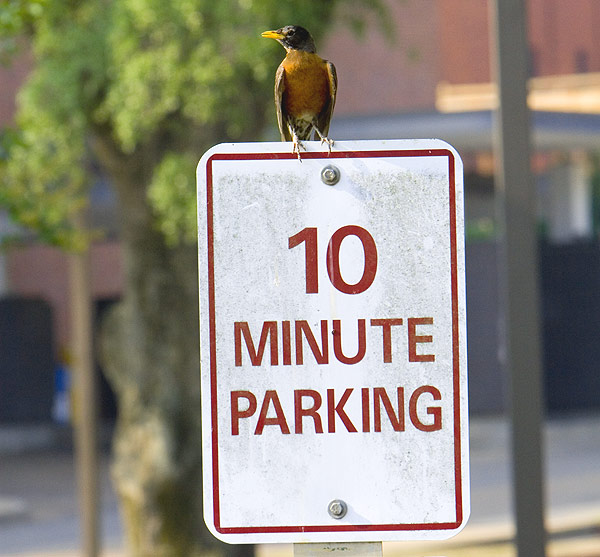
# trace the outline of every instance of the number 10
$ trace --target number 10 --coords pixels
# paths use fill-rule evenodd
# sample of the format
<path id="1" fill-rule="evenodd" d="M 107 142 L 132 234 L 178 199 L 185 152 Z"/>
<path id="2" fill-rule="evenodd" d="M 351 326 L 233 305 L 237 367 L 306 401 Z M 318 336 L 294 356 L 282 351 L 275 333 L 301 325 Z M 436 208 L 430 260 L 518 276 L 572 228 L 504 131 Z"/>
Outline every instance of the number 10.
<path id="1" fill-rule="evenodd" d="M 348 225 L 340 228 L 334 232 L 328 244 L 326 256 L 326 263 L 328 275 L 331 282 L 336 289 L 347 294 L 358 294 L 367 290 L 373 282 L 376 274 L 377 266 L 377 251 L 374 239 L 366 229 L 356 225 Z M 318 258 L 317 227 L 307 227 L 289 238 L 289 250 L 305 242 L 305 259 L 306 293 L 318 293 Z M 364 266 L 362 275 L 359 281 L 354 284 L 349 284 L 342 278 L 340 268 L 340 251 L 341 243 L 348 236 L 356 236 L 362 244 L 364 255 Z"/>

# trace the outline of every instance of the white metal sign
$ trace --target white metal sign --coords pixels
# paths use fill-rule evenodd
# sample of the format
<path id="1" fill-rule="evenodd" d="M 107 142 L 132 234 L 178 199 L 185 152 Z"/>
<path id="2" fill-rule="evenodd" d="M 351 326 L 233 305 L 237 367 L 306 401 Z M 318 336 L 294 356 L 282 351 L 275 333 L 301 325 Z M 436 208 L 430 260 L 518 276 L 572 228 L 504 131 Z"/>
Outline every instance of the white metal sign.
<path id="1" fill-rule="evenodd" d="M 462 164 L 454 148 L 438 140 L 336 142 L 331 154 L 309 141 L 300 163 L 284 143 L 221 144 L 208 151 L 198 165 L 199 253 L 201 321 L 204 505 L 205 521 L 215 536 L 229 543 L 364 541 L 449 538 L 463 527 L 469 515 L 467 397 Z"/>

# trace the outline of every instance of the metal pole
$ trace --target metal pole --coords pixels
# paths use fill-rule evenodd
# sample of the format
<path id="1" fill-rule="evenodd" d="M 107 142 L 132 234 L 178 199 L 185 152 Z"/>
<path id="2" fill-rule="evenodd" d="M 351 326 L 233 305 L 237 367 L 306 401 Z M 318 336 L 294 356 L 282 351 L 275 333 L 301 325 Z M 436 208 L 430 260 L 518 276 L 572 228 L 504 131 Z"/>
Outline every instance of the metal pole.
<path id="1" fill-rule="evenodd" d="M 75 395 L 75 413 L 74 417 L 76 462 L 80 502 L 83 551 L 83 557 L 97 557 L 99 553 L 98 530 L 98 462 L 97 439 L 97 389 L 94 375 L 92 329 L 92 312 L 89 261 L 89 249 L 83 253 L 70 255 L 70 273 L 73 364 Z"/>
<path id="2" fill-rule="evenodd" d="M 349 542 L 345 543 L 293 543 L 294 557 L 334 557 L 341 554 L 345 557 L 382 557 L 382 542 Z"/>
<path id="3" fill-rule="evenodd" d="M 499 223 L 504 240 L 504 259 L 506 276 L 502 277 L 506 325 L 507 361 L 509 372 L 514 502 L 517 533 L 517 552 L 520 557 L 543 557 L 545 553 L 541 428 L 543 409 L 538 280 L 538 248 L 536 234 L 536 195 L 530 167 L 530 129 L 527 99 L 528 49 L 526 27 L 527 23 L 524 0 L 494 0 L 492 19 L 495 24 L 496 54 L 496 74 L 500 103 L 495 119 L 495 152 L 497 164 L 497 186 Z"/>

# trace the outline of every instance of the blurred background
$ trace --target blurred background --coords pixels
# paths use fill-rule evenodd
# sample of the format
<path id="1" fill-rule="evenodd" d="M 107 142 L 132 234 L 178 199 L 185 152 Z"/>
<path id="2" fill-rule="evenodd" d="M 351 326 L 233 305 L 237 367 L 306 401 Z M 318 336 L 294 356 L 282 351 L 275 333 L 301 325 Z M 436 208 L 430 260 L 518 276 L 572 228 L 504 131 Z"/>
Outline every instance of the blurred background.
<path id="1" fill-rule="evenodd" d="M 294 23 L 307 26 L 316 37 L 319 55 L 335 63 L 340 83 L 330 135 L 333 139 L 442 138 L 457 148 L 464 162 L 470 412 L 472 423 L 472 519 L 466 530 L 442 549 L 386 543 L 385 554 L 513 555 L 505 360 L 501 343 L 492 120 L 498 102 L 490 61 L 490 8 L 484 0 L 398 0 L 354 2 L 221 2 L 221 14 L 201 2 L 103 1 L 90 2 L 9 2 L 2 9 L 4 64 L 0 69 L 0 238 L 3 248 L 0 254 L 0 555 L 79 555 L 81 516 L 75 474 L 73 433 L 79 401 L 74 382 L 71 252 L 87 253 L 92 326 L 99 484 L 99 553 L 165 555 L 139 549 L 146 543 L 132 541 L 132 501 L 134 487 L 160 495 L 153 480 L 129 480 L 159 469 L 155 463 L 141 471 L 129 461 L 133 452 L 151 455 L 148 438 L 162 438 L 182 486 L 197 474 L 199 456 L 188 446 L 199 441 L 194 394 L 166 395 L 192 386 L 196 357 L 177 358 L 172 351 L 193 352 L 194 340 L 180 341 L 167 319 L 152 329 L 149 305 L 187 307 L 194 322 L 193 272 L 194 166 L 206 148 L 221 141 L 278 140 L 272 103 L 272 82 L 284 50 L 260 38 L 260 31 Z M 549 555 L 600 556 L 600 37 L 600 1 L 528 0 L 529 65 L 528 102 L 532 119 L 532 169 L 536 184 L 545 412 L 547 523 L 550 534 Z M 126 355 L 144 352 L 158 362 L 155 376 L 147 359 L 133 364 Z M 265 555 L 290 552 L 286 546 L 256 548 Z M 144 250 L 156 254 L 151 262 L 140 257 Z M 204 536 L 189 525 L 190 539 Z M 196 555 L 190 547 L 172 555 Z M 190 295 L 173 301 L 173 291 Z M 138 385 L 158 381 L 152 390 Z M 156 273 L 168 266 L 174 275 Z"/>

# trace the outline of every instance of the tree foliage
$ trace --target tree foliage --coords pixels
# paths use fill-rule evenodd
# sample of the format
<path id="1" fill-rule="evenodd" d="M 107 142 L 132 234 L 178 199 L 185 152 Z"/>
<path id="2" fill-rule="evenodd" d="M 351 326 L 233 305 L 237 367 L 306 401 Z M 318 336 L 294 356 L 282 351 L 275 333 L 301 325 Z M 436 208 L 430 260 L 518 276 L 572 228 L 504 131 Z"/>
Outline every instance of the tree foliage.
<path id="1" fill-rule="evenodd" d="M 94 135 L 106 136 L 123 155 L 134 156 L 153 145 L 150 198 L 155 208 L 157 221 L 172 242 L 194 238 L 194 174 L 188 170 L 206 148 L 216 141 L 261 140 L 266 112 L 270 110 L 273 73 L 283 53 L 272 41 L 261 40 L 260 31 L 293 22 L 307 26 L 319 38 L 330 21 L 338 0 L 304 0 L 300 1 L 262 0 L 96 0 L 11 0 L 0 8 L 0 31 L 5 42 L 21 33 L 29 33 L 36 65 L 19 98 L 18 130 L 0 173 L 3 189 L 0 205 L 8 208 L 15 219 L 39 231 L 47 241 L 68 247 L 81 246 L 81 239 L 71 234 L 73 217 L 83 205 L 89 180 L 90 157 L 94 157 Z M 365 5 L 383 12 L 379 0 L 344 1 L 344 12 L 351 23 L 360 21 Z"/>
<path id="2" fill-rule="evenodd" d="M 25 34 L 31 30 L 31 25 L 36 19 L 42 15 L 45 6 L 49 0 L 5 0 L 0 9 L 0 62 L 4 63 L 8 63 L 13 55 L 17 52 L 19 44 L 19 39 Z"/>

